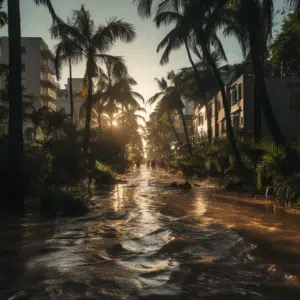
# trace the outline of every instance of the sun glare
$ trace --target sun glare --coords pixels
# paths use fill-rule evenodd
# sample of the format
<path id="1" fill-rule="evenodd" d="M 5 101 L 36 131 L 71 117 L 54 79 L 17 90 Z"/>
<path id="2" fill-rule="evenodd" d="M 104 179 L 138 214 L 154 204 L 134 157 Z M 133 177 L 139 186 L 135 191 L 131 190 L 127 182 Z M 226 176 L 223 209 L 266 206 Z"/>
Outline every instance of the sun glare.
<path id="1" fill-rule="evenodd" d="M 118 125 L 117 121 L 113 121 L 112 124 L 114 127 L 117 127 Z"/>

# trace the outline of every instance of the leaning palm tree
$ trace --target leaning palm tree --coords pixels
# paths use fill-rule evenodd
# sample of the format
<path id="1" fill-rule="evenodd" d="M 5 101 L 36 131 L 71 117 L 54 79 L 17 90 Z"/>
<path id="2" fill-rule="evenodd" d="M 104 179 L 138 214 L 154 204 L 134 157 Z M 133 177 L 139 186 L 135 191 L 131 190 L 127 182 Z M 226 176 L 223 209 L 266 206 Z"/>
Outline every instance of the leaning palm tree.
<path id="1" fill-rule="evenodd" d="M 72 68 L 72 49 L 69 44 L 67 40 L 66 43 L 64 39 L 63 33 L 59 33 L 61 34 L 60 38 L 61 42 L 58 46 L 55 51 L 55 57 L 54 64 L 57 80 L 61 80 L 61 69 L 64 64 L 68 64 L 69 70 L 69 87 L 70 107 L 70 116 L 72 124 L 74 121 L 74 106 L 73 95 Z M 67 56 L 63 54 L 65 54 L 66 52 Z"/>
<path id="2" fill-rule="evenodd" d="M 164 97 L 166 95 L 168 87 L 168 83 L 166 79 L 163 76 L 161 79 L 155 78 L 155 80 L 157 83 L 158 87 L 160 91 L 148 99 L 147 103 L 151 105 L 158 101 L 160 102 L 163 96 Z M 174 123 L 172 119 L 171 111 L 167 109 L 165 112 L 168 118 L 168 120 L 170 124 L 172 127 L 173 132 L 179 145 L 181 144 L 181 142 L 178 134 L 174 125 Z"/>
<path id="3" fill-rule="evenodd" d="M 191 43 L 190 39 L 191 39 L 189 28 L 188 26 L 185 26 L 185 21 L 184 10 L 181 14 L 175 7 L 175 9 L 166 11 L 161 9 L 157 14 L 154 21 L 155 21 L 158 28 L 162 25 L 166 25 L 167 27 L 171 23 L 175 23 L 175 26 L 171 30 L 164 38 L 160 43 L 157 48 L 157 53 L 163 48 L 165 48 L 160 61 L 160 64 L 165 64 L 169 62 L 169 56 L 171 52 L 184 45 L 187 55 L 192 67 L 196 81 L 198 90 L 198 94 L 202 96 L 205 107 L 206 114 L 207 120 L 207 133 L 209 142 L 213 141 L 212 140 L 211 125 L 211 119 L 209 105 L 205 89 L 204 79 L 201 75 L 199 70 L 191 55 Z M 199 58 L 202 59 L 202 58 L 199 54 Z"/>
<path id="4" fill-rule="evenodd" d="M 163 114 L 167 113 L 167 115 L 173 112 L 177 113 L 180 116 L 182 123 L 186 139 L 186 141 L 190 155 L 192 155 L 192 149 L 189 137 L 188 131 L 183 112 L 184 106 L 182 99 L 185 95 L 185 88 L 184 84 L 179 76 L 177 76 L 173 71 L 168 74 L 168 78 L 171 82 L 171 85 L 168 86 L 166 81 L 162 81 L 164 88 L 161 92 L 156 94 L 148 100 L 148 104 L 152 104 L 159 100 L 158 111 L 159 115 L 163 115 Z M 179 137 L 177 136 L 178 141 L 179 143 Z M 169 118 L 170 122 L 171 124 L 171 120 Z"/>
<path id="5" fill-rule="evenodd" d="M 278 144 L 285 145 L 285 139 L 281 131 L 273 111 L 266 85 L 264 67 L 264 62 L 267 46 L 268 39 L 271 38 L 273 21 L 273 1 L 259 0 L 252 1 L 244 0 L 231 0 L 229 9 L 226 8 L 225 12 L 220 19 L 220 24 L 225 25 L 225 34 L 230 35 L 235 35 L 241 43 L 245 55 L 250 54 L 252 59 L 254 87 L 255 94 L 254 101 L 254 106 L 255 120 L 260 121 L 260 114 L 262 109 L 270 133 L 274 141 Z M 257 136 L 261 135 L 259 127 L 255 130 L 258 132 Z M 218 8 L 222 13 L 222 8 Z M 296 1 L 292 1 L 291 2 L 296 3 Z"/>
<path id="6" fill-rule="evenodd" d="M 134 26 L 119 19 L 113 18 L 104 26 L 102 25 L 97 27 L 92 19 L 90 14 L 82 4 L 80 10 L 74 10 L 72 19 L 68 20 L 68 22 L 59 28 L 64 37 L 64 43 L 68 44 L 72 54 L 72 60 L 77 61 L 86 60 L 86 76 L 88 85 L 86 115 L 84 139 L 84 154 L 87 155 L 90 137 L 90 128 L 92 104 L 93 92 L 93 80 L 97 75 L 97 60 L 102 61 L 109 56 L 106 52 L 110 50 L 118 38 L 119 39 L 125 42 L 129 42 L 133 41 L 135 37 Z M 51 28 L 51 32 L 54 37 L 58 37 L 58 27 L 56 24 Z M 65 51 L 62 46 L 61 57 L 67 57 L 71 54 Z M 60 47 L 58 43 L 56 49 Z"/>
<path id="7" fill-rule="evenodd" d="M 212 69 L 218 82 L 224 104 L 226 124 L 227 124 L 227 133 L 237 165 L 242 169 L 243 165 L 242 160 L 236 142 L 231 122 L 229 103 L 224 84 L 216 62 L 214 61 L 211 49 L 212 47 L 218 54 L 218 56 L 226 60 L 226 56 L 224 50 L 216 32 L 217 25 L 212 16 L 215 11 L 213 4 L 220 3 L 224 5 L 228 3 L 228 0 L 216 1 L 211 1 L 183 0 L 179 1 L 175 0 L 160 1 L 156 8 L 156 14 L 161 17 L 155 20 L 160 24 L 160 20 L 164 20 L 164 24 L 174 23 L 181 28 L 168 36 L 160 43 L 160 48 L 165 47 L 163 57 L 163 61 L 168 61 L 168 57 L 171 51 L 180 47 L 184 41 L 189 39 L 197 52 L 202 51 L 202 56 Z M 152 13 L 151 9 L 154 1 L 150 0 L 135 0 L 138 6 L 138 11 L 141 16 L 145 17 L 149 17 Z M 180 23 L 178 20 L 178 12 L 180 12 Z M 162 15 L 167 11 L 167 16 Z M 170 13 L 170 10 L 174 12 L 176 14 Z M 181 35 L 176 37 L 177 33 Z"/>

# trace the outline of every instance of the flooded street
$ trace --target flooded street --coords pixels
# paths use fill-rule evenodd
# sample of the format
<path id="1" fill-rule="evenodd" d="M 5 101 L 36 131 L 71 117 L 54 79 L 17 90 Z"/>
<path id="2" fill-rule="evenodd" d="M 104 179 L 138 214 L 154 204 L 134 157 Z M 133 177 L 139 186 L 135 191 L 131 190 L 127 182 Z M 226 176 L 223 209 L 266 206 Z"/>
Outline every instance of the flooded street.
<path id="1" fill-rule="evenodd" d="M 29 217 L 22 221 L 9 224 L 2 220 L 0 234 L 1 241 L 0 252 L 0 299 L 67 299 L 249 299 L 300 299 L 300 284 L 298 278 L 300 274 L 300 216 L 278 212 L 274 213 L 272 209 L 239 204 L 234 202 L 220 199 L 205 181 L 188 191 L 163 187 L 173 181 L 180 179 L 159 170 L 154 171 L 144 168 L 124 176 L 129 184 L 113 186 L 110 190 L 97 191 L 95 202 L 99 208 L 81 218 L 42 222 Z"/>

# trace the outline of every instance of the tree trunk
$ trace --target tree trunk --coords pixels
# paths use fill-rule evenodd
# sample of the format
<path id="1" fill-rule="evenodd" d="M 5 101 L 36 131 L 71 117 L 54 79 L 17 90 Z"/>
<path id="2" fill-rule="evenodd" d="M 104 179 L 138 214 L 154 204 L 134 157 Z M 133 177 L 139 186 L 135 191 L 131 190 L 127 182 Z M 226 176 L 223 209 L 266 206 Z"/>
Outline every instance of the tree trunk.
<path id="1" fill-rule="evenodd" d="M 72 66 L 71 59 L 69 56 L 69 86 L 70 102 L 70 107 L 71 121 L 72 125 L 74 122 L 74 108 L 73 95 L 72 78 Z"/>
<path id="2" fill-rule="evenodd" d="M 170 150 L 169 143 L 168 144 L 167 138 L 163 130 L 161 128 L 161 133 L 164 141 L 167 152 L 170 154 Z"/>
<path id="3" fill-rule="evenodd" d="M 173 123 L 172 118 L 169 112 L 167 112 L 168 119 L 171 125 L 175 136 L 180 146 L 182 144 L 179 137 L 175 127 Z"/>
<path id="4" fill-rule="evenodd" d="M 99 130 L 100 132 L 102 128 L 101 125 L 101 114 L 102 113 L 98 112 L 98 124 Z"/>
<path id="5" fill-rule="evenodd" d="M 186 138 L 186 141 L 188 145 L 189 154 L 192 156 L 192 149 L 190 141 L 188 132 L 186 124 L 182 110 L 180 110 L 180 113 L 179 111 L 182 121 L 183 125 Z"/>
<path id="6" fill-rule="evenodd" d="M 8 143 L 9 147 L 8 156 L 9 167 L 8 174 L 9 179 L 8 193 L 9 199 L 8 207 L 10 211 L 23 212 L 24 210 L 24 191 L 23 142 L 23 124 L 22 101 L 21 69 L 21 41 L 20 18 L 20 9 L 19 0 L 8 0 L 8 23 L 9 45 L 9 66 L 8 87 L 9 109 L 9 123 L 8 128 L 9 134 Z"/>
<path id="7" fill-rule="evenodd" d="M 253 133 L 254 142 L 257 143 L 261 140 L 262 136 L 262 110 L 260 98 L 257 89 L 257 84 L 254 79 L 253 81 L 254 107 L 254 114 L 253 121 L 254 123 L 253 130 L 254 128 Z"/>
<path id="8" fill-rule="evenodd" d="M 267 91 L 265 79 L 264 74 L 264 69 L 262 56 L 261 52 L 259 48 L 260 46 L 256 39 L 256 33 L 250 30 L 249 35 L 250 49 L 252 61 L 254 77 L 254 82 L 256 89 L 256 95 L 253 95 L 257 98 L 254 102 L 256 106 L 257 104 L 259 108 L 255 108 L 255 111 L 258 111 L 261 105 L 268 127 L 269 131 L 272 137 L 276 144 L 285 145 L 285 139 L 281 131 L 274 114 Z M 256 96 L 260 96 L 259 100 Z"/>
<path id="9" fill-rule="evenodd" d="M 37 129 L 37 125 L 35 123 L 34 125 L 34 140 L 36 140 Z"/>
<path id="10" fill-rule="evenodd" d="M 227 136 L 230 142 L 235 160 L 236 160 L 236 166 L 243 171 L 245 168 L 240 155 L 236 142 L 232 126 L 231 119 L 230 107 L 228 98 L 226 94 L 225 87 L 219 71 L 209 51 L 205 46 L 202 48 L 208 62 L 212 68 L 215 75 L 221 91 L 224 106 L 226 123 L 226 130 Z"/>
<path id="11" fill-rule="evenodd" d="M 93 70 L 92 68 L 90 59 L 88 59 L 87 67 L 88 85 L 87 103 L 86 112 L 85 130 L 84 137 L 84 144 L 83 153 L 86 158 L 87 158 L 89 145 L 90 141 L 90 131 L 91 117 L 92 103 L 93 89 L 92 74 Z"/>
<path id="12" fill-rule="evenodd" d="M 200 75 L 196 66 L 192 58 L 187 42 L 185 40 L 185 45 L 189 60 L 192 66 L 196 80 L 198 89 L 199 90 L 199 94 L 202 94 L 204 102 L 206 112 L 207 124 L 207 134 L 209 143 L 212 143 L 212 139 L 211 120 L 210 111 L 207 99 L 205 92 L 204 86 L 203 79 Z"/>

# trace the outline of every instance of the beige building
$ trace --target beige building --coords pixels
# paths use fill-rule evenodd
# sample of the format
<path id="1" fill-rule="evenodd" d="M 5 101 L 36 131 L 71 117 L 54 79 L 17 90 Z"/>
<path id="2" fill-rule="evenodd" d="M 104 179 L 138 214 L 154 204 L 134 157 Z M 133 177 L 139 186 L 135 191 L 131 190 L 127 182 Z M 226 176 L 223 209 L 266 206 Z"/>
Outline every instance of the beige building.
<path id="1" fill-rule="evenodd" d="M 21 47 L 22 59 L 22 83 L 24 90 L 23 94 L 31 96 L 33 100 L 35 109 L 38 109 L 44 106 L 46 106 L 56 111 L 57 95 L 56 93 L 57 89 L 57 84 L 55 80 L 54 61 L 54 55 L 42 38 L 36 37 L 22 37 L 21 41 L 22 49 Z M 0 54 L 1 62 L 8 65 L 9 61 L 9 54 L 8 37 L 0 37 Z M 24 120 L 24 132 L 28 132 L 28 128 L 33 128 L 32 124 L 28 120 Z M 4 87 L 4 82 L 5 78 L 2 75 L 0 86 L 2 90 Z"/>
<path id="2" fill-rule="evenodd" d="M 74 120 L 75 122 L 79 121 L 80 117 L 80 109 L 84 102 L 84 101 L 79 95 L 79 94 L 82 90 L 83 86 L 83 78 L 72 78 L 73 104 L 74 102 Z M 69 114 L 71 113 L 70 106 L 70 79 L 68 79 L 68 81 L 64 89 L 59 89 L 58 93 L 57 106 L 57 110 L 61 110 L 61 109 L 66 113 L 64 114 Z"/>
<path id="3" fill-rule="evenodd" d="M 277 77 L 266 77 L 266 82 L 268 94 L 270 99 L 273 111 L 281 129 L 284 135 L 287 139 L 291 139 L 300 136 L 300 78 L 290 77 Z M 226 90 L 230 103 L 230 108 L 232 124 L 235 131 L 241 131 L 245 134 L 252 136 L 254 127 L 254 107 L 253 80 L 252 76 L 247 76 L 243 75 L 230 85 L 226 85 Z M 226 126 L 224 105 L 222 99 L 221 92 L 219 92 L 210 100 L 210 105 L 212 121 L 212 137 L 221 137 L 226 136 Z M 194 122 L 194 128 L 200 126 L 199 121 L 201 115 L 205 114 L 205 106 L 200 109 L 195 109 Z M 266 137 L 270 135 L 264 117 L 262 117 L 262 135 Z"/>

